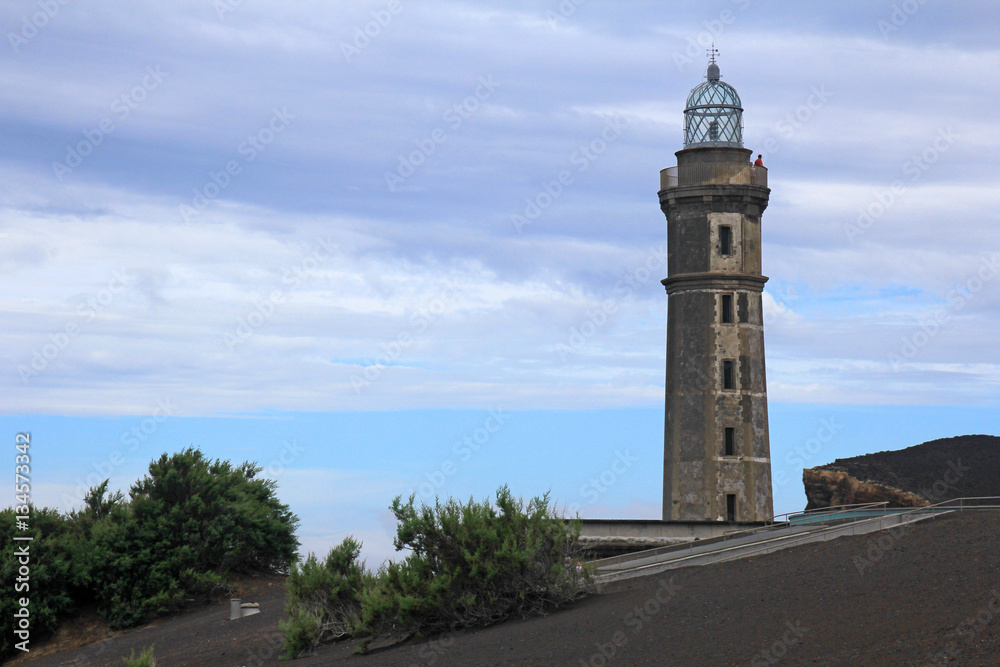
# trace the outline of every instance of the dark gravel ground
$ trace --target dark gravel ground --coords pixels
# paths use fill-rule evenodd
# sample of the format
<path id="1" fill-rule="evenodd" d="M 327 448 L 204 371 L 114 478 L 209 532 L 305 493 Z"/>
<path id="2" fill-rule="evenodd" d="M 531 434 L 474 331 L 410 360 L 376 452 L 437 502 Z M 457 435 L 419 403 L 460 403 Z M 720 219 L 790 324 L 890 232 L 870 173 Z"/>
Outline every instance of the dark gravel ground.
<path id="1" fill-rule="evenodd" d="M 216 605 L 117 636 L 99 644 L 30 661 L 33 667 L 122 664 L 120 657 L 155 642 L 158 666 L 190 665 L 383 666 L 443 665 L 448 666 L 522 665 L 612 666 L 625 665 L 1000 665 L 1000 511 L 947 515 L 903 530 L 843 538 L 734 562 L 685 569 L 608 586 L 602 593 L 549 616 L 509 622 L 490 628 L 391 647 L 363 656 L 353 655 L 353 644 L 325 646 L 315 655 L 290 662 L 278 660 L 277 622 L 283 615 L 283 587 L 262 579 L 259 591 L 244 595 L 247 600 L 261 602 L 262 614 L 232 622 L 227 620 L 228 605 Z"/>

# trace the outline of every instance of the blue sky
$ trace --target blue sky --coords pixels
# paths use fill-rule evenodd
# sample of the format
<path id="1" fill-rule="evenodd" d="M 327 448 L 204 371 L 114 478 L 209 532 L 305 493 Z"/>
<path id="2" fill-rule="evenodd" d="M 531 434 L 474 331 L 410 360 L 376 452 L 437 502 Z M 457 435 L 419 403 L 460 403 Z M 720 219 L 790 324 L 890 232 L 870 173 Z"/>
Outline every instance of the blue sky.
<path id="1" fill-rule="evenodd" d="M 137 0 L 126 5 L 11 1 L 0 7 L 0 265 L 0 420 L 7 434 L 32 431 L 35 500 L 69 509 L 89 479 L 126 489 L 156 456 L 195 444 L 212 457 L 259 461 L 280 483 L 280 495 L 301 515 L 304 547 L 321 552 L 350 532 L 363 540 L 372 563 L 392 554 L 391 497 L 412 492 L 484 497 L 504 482 L 525 497 L 545 492 L 586 516 L 659 516 L 665 319 L 665 222 L 656 197 L 659 170 L 676 163 L 686 94 L 704 75 L 704 50 L 714 39 L 723 76 L 743 97 L 746 147 L 764 154 L 772 192 L 763 227 L 767 364 L 776 512 L 802 508 L 801 467 L 870 451 L 899 448 L 950 435 L 1000 432 L 996 333 L 1000 324 L 1000 233 L 996 211 L 998 16 L 989 2 L 595 2 L 266 2 L 231 0 L 157 3 Z M 593 484 L 620 459 L 630 463 L 611 485 Z"/>

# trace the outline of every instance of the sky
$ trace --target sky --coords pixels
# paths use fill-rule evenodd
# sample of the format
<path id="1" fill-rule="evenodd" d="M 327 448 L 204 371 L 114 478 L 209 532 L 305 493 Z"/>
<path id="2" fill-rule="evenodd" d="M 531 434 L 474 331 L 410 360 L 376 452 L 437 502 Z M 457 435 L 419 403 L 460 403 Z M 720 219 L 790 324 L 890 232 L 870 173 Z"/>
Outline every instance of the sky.
<path id="1" fill-rule="evenodd" d="M 126 492 L 158 455 L 194 445 L 213 458 L 258 462 L 300 519 L 303 550 L 323 553 L 350 533 L 361 540 L 370 566 L 393 554 L 393 496 L 486 498 L 504 483 L 525 499 L 548 492 L 559 506 L 588 517 L 660 516 L 666 313 L 665 220 L 658 204 L 659 170 L 676 164 L 686 95 L 705 77 L 706 49 L 714 43 L 723 80 L 737 89 L 744 107 L 744 142 L 769 168 L 770 203 L 763 216 L 765 334 L 775 512 L 802 509 L 801 469 L 845 457 L 969 433 L 999 434 L 1000 225 L 996 225 L 1000 19 L 992 2 L 600 2 L 593 0 L 474 2 L 458 0 L 321 2 L 244 0 L 104 3 L 7 0 L 0 13 L 0 439 L 31 432 L 33 500 L 69 510 L 104 477 Z"/>

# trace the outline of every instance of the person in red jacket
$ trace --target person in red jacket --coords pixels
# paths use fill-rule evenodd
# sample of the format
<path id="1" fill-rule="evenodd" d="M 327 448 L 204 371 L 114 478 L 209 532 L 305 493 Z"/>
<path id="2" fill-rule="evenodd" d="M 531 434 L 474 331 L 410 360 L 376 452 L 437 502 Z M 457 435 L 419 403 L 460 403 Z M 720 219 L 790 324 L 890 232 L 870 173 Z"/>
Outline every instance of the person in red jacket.
<path id="1" fill-rule="evenodd" d="M 754 162 L 755 166 L 763 166 L 762 155 L 758 154 L 756 161 Z"/>

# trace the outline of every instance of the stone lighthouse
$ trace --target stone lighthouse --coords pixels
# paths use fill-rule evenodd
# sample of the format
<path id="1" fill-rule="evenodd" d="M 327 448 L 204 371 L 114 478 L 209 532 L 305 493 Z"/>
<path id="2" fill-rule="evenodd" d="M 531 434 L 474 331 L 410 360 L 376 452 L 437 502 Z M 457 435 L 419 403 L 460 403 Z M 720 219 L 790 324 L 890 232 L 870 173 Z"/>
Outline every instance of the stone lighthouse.
<path id="1" fill-rule="evenodd" d="M 765 521 L 773 516 L 761 292 L 768 278 L 761 273 L 761 218 L 769 197 L 766 168 L 751 164 L 751 150 L 742 147 L 742 104 L 734 88 L 721 80 L 713 48 L 705 80 L 690 91 L 684 112 L 684 148 L 676 153 L 677 165 L 661 171 L 660 205 L 667 219 L 668 277 L 662 281 L 668 296 L 664 457 L 663 516 L 664 521 Z"/>

